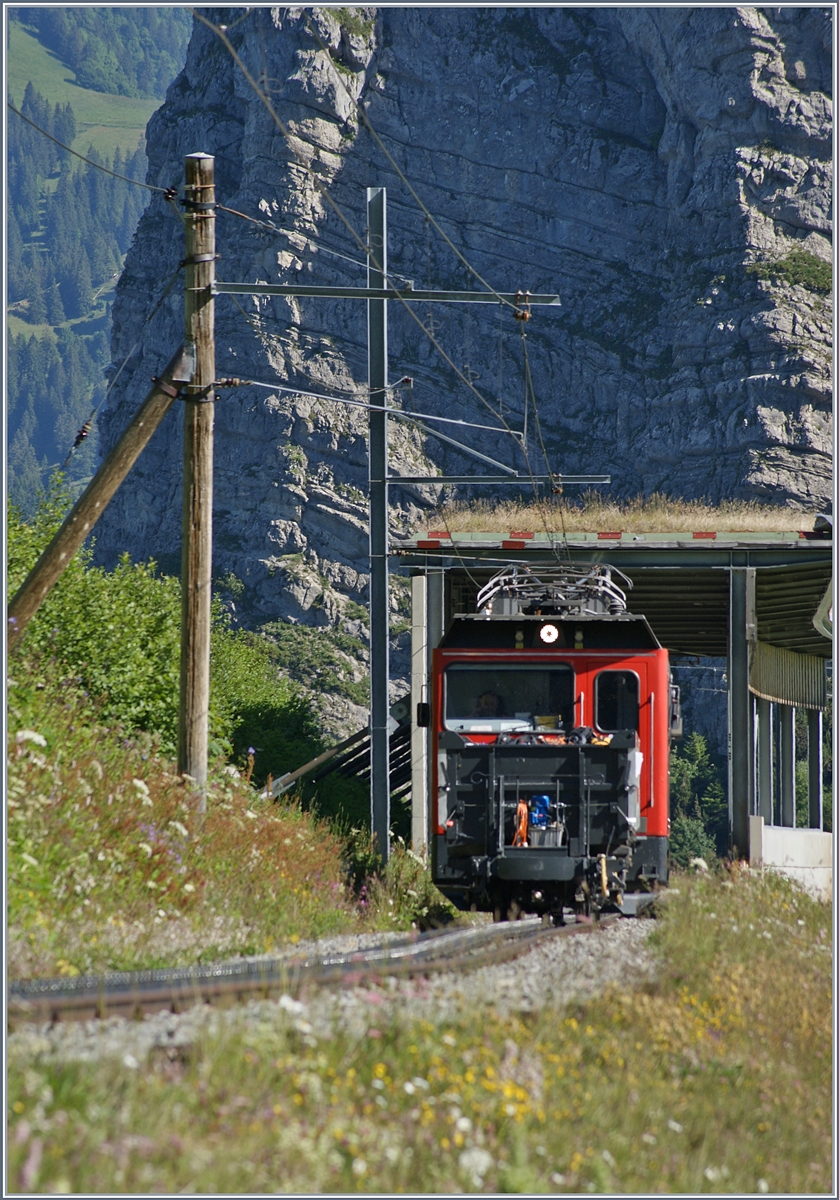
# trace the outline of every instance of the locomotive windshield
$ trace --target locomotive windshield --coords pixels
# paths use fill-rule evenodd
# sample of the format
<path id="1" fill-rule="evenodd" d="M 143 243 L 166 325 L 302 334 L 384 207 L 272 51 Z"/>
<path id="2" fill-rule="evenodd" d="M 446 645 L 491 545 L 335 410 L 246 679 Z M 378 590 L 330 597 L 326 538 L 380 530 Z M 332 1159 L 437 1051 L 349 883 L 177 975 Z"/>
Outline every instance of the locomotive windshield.
<path id="1" fill-rule="evenodd" d="M 445 727 L 457 731 L 496 732 L 564 727 L 570 729 L 574 723 L 574 676 L 571 667 L 565 664 L 546 666 L 466 664 L 449 666 L 444 674 L 445 697 L 444 703 Z"/>

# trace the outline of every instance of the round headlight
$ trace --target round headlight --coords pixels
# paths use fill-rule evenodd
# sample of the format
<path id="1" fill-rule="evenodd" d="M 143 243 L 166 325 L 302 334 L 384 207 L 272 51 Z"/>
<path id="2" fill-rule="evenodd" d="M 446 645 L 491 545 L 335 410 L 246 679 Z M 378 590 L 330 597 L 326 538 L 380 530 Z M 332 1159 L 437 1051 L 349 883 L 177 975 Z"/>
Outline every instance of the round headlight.
<path id="1" fill-rule="evenodd" d="M 556 626 L 552 624 L 546 624 L 540 628 L 540 637 L 542 641 L 548 644 L 554 643 L 559 638 L 559 632 Z"/>

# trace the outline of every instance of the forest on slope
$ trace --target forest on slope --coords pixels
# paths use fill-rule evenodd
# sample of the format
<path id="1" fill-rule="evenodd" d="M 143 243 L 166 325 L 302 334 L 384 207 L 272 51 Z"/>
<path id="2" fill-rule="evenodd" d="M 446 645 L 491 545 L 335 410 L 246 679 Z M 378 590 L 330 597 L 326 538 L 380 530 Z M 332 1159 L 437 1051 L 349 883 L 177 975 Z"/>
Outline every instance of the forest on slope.
<path id="1" fill-rule="evenodd" d="M 66 464 L 68 481 L 78 489 L 95 469 L 98 442 L 95 420 L 89 437 L 71 454 L 78 433 L 106 396 L 105 369 L 110 361 L 110 295 L 148 197 L 147 191 L 81 162 L 55 144 L 61 142 L 116 174 L 142 182 L 147 168 L 142 136 L 148 101 L 137 102 L 136 124 L 123 129 L 124 141 L 110 152 L 96 146 L 98 127 L 76 115 L 91 90 L 101 94 L 103 101 L 117 97 L 162 97 L 183 61 L 191 21 L 186 9 L 17 9 L 10 13 L 15 52 L 25 49 L 32 76 L 21 88 L 19 67 L 16 73 L 19 95 L 10 90 L 7 100 L 33 124 L 7 110 L 7 322 L 9 327 L 7 365 L 8 492 L 24 513 L 32 513 L 51 470 Z M 120 131 L 109 130 L 102 141 L 109 146 Z M 67 96 L 78 91 L 77 107 Z"/>

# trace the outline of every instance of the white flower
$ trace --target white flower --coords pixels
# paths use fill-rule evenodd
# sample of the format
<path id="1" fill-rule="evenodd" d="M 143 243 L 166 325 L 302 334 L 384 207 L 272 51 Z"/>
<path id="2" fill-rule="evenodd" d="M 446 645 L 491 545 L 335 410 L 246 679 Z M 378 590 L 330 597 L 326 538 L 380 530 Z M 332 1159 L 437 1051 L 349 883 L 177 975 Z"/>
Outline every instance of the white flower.
<path id="1" fill-rule="evenodd" d="M 36 867 L 39 865 L 37 859 L 25 852 L 21 852 L 21 858 L 28 864 Z"/>
<path id="2" fill-rule="evenodd" d="M 711 1166 L 704 1169 L 704 1175 L 711 1183 L 716 1182 L 720 1179 L 721 1175 L 719 1168 Z"/>
<path id="3" fill-rule="evenodd" d="M 138 1069 L 140 1064 L 135 1056 L 130 1053 L 126 1053 L 123 1057 L 123 1064 L 130 1069 Z"/>
<path id="4" fill-rule="evenodd" d="M 443 1035 L 441 1040 L 448 1046 L 453 1047 L 456 1045 L 456 1040 L 453 1035 L 447 1033 Z"/>
<path id="5" fill-rule="evenodd" d="M 352 1167 L 353 1174 L 357 1176 L 361 1176 L 365 1174 L 367 1170 L 367 1162 L 362 1158 L 360 1157 L 353 1160 Z"/>
<path id="6" fill-rule="evenodd" d="M 642 1135 L 642 1141 L 647 1144 L 651 1145 L 655 1145 L 657 1140 L 655 1136 L 652 1133 L 646 1132 Z"/>
<path id="7" fill-rule="evenodd" d="M 411 1081 L 407 1081 L 403 1084 L 403 1088 L 406 1094 L 411 1095 L 415 1094 L 416 1090 L 415 1086 Z"/>
<path id="8" fill-rule="evenodd" d="M 304 1011 L 304 1005 L 287 994 L 280 995 L 278 1003 L 280 1008 L 290 1013 L 298 1014 Z"/>
<path id="9" fill-rule="evenodd" d="M 683 1126 L 677 1121 L 671 1118 L 667 1123 L 670 1130 L 676 1133 L 681 1133 L 683 1130 Z"/>
<path id="10" fill-rule="evenodd" d="M 151 845 L 145 842 L 138 843 L 138 848 L 143 850 L 146 852 L 147 856 L 152 857 L 153 851 Z"/>
<path id="11" fill-rule="evenodd" d="M 148 796 L 150 793 L 147 784 L 141 779 L 134 778 L 132 781 L 136 790 L 143 795 Z"/>
<path id="12" fill-rule="evenodd" d="M 19 731 L 16 735 L 16 741 L 18 745 L 24 742 L 31 742 L 42 747 L 46 747 L 47 742 L 44 736 L 33 730 L 25 729 Z"/>
<path id="13" fill-rule="evenodd" d="M 253 820 L 258 819 L 256 813 L 249 809 L 244 813 L 248 818 Z"/>
<path id="14" fill-rule="evenodd" d="M 764 1178 L 760 1178 L 757 1182 L 757 1188 L 758 1192 L 764 1194 L 769 1191 L 769 1187 L 768 1183 Z"/>
<path id="15" fill-rule="evenodd" d="M 482 1184 L 484 1176 L 494 1164 L 493 1156 L 485 1149 L 474 1146 L 462 1151 L 458 1160 L 460 1168 L 465 1172 L 471 1175 L 473 1183 L 476 1187 Z"/>
<path id="16" fill-rule="evenodd" d="M 185 838 L 189 837 L 187 828 L 180 822 L 176 820 L 173 820 L 168 823 L 172 827 Z"/>
<path id="17" fill-rule="evenodd" d="M 611 1153 L 608 1149 L 603 1149 L 602 1153 L 602 1157 L 609 1167 L 613 1169 L 616 1167 L 616 1161 Z"/>
<path id="18" fill-rule="evenodd" d="M 461 1116 L 456 1120 L 455 1127 L 458 1132 L 465 1133 L 471 1132 L 473 1127 L 472 1122 L 468 1117 Z"/>
<path id="19" fill-rule="evenodd" d="M 193 892 L 195 889 L 194 885 L 190 883 L 184 883 L 183 890 L 188 893 Z"/>

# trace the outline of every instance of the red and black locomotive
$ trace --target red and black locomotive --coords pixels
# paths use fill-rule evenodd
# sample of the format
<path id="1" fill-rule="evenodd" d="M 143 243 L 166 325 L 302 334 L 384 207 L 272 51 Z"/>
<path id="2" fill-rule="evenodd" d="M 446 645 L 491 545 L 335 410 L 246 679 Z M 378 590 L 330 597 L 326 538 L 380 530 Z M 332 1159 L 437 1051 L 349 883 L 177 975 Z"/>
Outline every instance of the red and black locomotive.
<path id="1" fill-rule="evenodd" d="M 455 617 L 433 656 L 431 683 L 431 830 L 433 878 L 439 889 L 461 907 L 495 912 L 497 920 L 516 912 L 548 913 L 559 923 L 566 907 L 588 915 L 610 907 L 634 910 L 632 893 L 648 892 L 667 881 L 669 746 L 680 731 L 678 690 L 671 685 L 668 656 L 643 616 L 631 615 L 610 566 L 576 567 L 569 564 L 545 570 L 515 566 L 499 572 L 478 594 L 476 613 Z"/>

